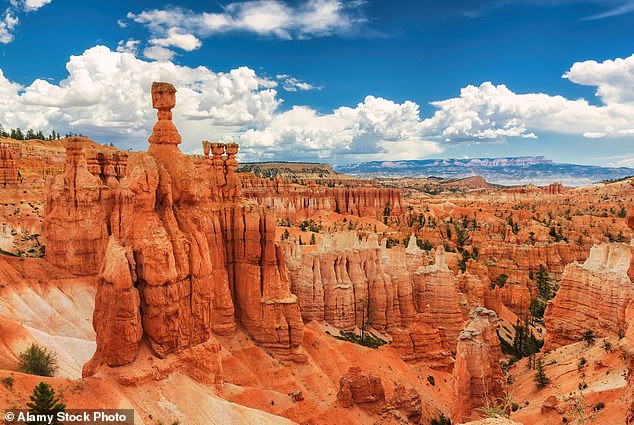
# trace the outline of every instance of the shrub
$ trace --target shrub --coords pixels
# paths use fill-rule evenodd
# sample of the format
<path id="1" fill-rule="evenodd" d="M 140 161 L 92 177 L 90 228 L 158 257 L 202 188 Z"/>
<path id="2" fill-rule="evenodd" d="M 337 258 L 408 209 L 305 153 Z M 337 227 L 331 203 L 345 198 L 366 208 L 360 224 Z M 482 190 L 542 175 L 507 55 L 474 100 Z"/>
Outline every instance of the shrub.
<path id="1" fill-rule="evenodd" d="M 519 408 L 519 404 L 515 402 L 514 401 L 511 405 L 511 410 L 514 412 L 518 410 Z"/>
<path id="2" fill-rule="evenodd" d="M 387 344 L 387 341 L 368 332 L 366 332 L 363 338 L 362 338 L 353 332 L 341 331 L 339 336 L 334 336 L 335 338 L 357 344 L 371 348 L 377 348 L 380 346 Z"/>
<path id="3" fill-rule="evenodd" d="M 33 343 L 29 348 L 20 354 L 19 365 L 21 371 L 28 374 L 43 376 L 53 376 L 59 366 L 58 357 L 55 352 L 39 345 L 37 343 Z"/>
<path id="4" fill-rule="evenodd" d="M 2 377 L 2 382 L 6 387 L 7 389 L 11 390 L 13 389 L 14 379 L 12 376 L 7 376 L 3 378 Z"/>
<path id="5" fill-rule="evenodd" d="M 586 343 L 589 346 L 593 344 L 595 340 L 595 336 L 593 330 L 589 329 L 586 329 L 584 333 L 582 337 L 582 338 Z"/>
<path id="6" fill-rule="evenodd" d="M 598 412 L 599 411 L 605 408 L 605 403 L 603 402 L 598 402 L 593 408 L 593 410 Z"/>
<path id="7" fill-rule="evenodd" d="M 606 352 L 612 352 L 612 343 L 606 340 L 603 341 L 603 346 L 602 346 Z"/>
<path id="8" fill-rule="evenodd" d="M 578 364 L 578 369 L 580 372 L 587 363 L 587 361 L 585 357 L 581 357 Z"/>
<path id="9" fill-rule="evenodd" d="M 440 416 L 436 419 L 437 418 L 432 418 L 430 422 L 431 425 L 451 425 L 451 420 L 448 418 L 442 413 L 440 413 Z"/>
<path id="10" fill-rule="evenodd" d="M 427 377 L 427 381 L 433 386 L 435 386 L 435 378 L 433 376 L 429 375 Z"/>

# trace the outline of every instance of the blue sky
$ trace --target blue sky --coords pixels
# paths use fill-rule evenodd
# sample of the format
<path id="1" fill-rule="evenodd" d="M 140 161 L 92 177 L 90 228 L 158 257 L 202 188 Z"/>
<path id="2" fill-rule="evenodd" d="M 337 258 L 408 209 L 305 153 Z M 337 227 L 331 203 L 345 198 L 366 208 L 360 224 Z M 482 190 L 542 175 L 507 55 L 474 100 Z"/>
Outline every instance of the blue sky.
<path id="1" fill-rule="evenodd" d="M 153 78 L 173 81 L 179 90 L 175 121 L 184 138 L 183 151 L 196 152 L 202 139 L 238 140 L 244 160 L 312 160 L 339 163 L 367 160 L 437 157 L 545 155 L 557 161 L 607 165 L 634 165 L 634 0 L 361 1 L 325 0 L 277 1 L 273 0 L 196 2 L 123 1 L 97 2 L 49 0 L 1 0 L 0 39 L 0 122 L 3 126 L 81 132 L 100 142 L 111 142 L 122 148 L 144 149 L 155 116 L 149 105 L 149 84 Z"/>

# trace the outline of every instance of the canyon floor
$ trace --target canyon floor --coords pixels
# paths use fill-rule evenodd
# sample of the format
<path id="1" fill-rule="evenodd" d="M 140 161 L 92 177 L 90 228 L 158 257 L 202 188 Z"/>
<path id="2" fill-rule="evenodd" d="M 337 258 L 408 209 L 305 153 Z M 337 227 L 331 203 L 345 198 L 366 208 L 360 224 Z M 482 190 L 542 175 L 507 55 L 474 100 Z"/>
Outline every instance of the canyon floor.
<path id="1" fill-rule="evenodd" d="M 237 144 L 204 143 L 205 156 L 187 156 L 178 149 L 180 135 L 161 111 L 147 152 L 126 152 L 79 137 L 53 141 L 0 139 L 0 409 L 23 408 L 39 381 L 49 382 L 69 408 L 134 408 L 136 424 L 439 424 L 444 416 L 453 423 L 504 424 L 625 424 L 632 420 L 634 309 L 633 187 L 628 179 L 573 188 L 560 185 L 508 187 L 490 185 L 481 178 L 374 180 L 353 179 L 324 166 L 273 164 L 238 172 Z M 54 377 L 40 377 L 20 372 L 19 355 L 34 342 L 58 353 L 59 367 Z M 539 388 L 535 377 L 540 368 L 547 378 Z M 170 87 L 155 88 L 169 100 Z M 158 111 L 171 109 L 158 101 Z"/>

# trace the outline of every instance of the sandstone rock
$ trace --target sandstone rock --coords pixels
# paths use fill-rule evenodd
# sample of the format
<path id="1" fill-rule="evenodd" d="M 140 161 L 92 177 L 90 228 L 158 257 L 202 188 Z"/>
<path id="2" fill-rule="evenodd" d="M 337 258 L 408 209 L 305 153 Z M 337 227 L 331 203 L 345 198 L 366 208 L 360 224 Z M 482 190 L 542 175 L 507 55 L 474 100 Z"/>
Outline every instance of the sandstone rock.
<path id="1" fill-rule="evenodd" d="M 628 305 L 625 312 L 625 320 L 628 325 L 625 336 L 619 343 L 620 348 L 626 356 L 627 374 L 626 397 L 628 408 L 626 416 L 626 424 L 631 425 L 634 421 L 634 298 L 630 298 Z M 630 207 L 628 214 L 627 221 L 630 228 L 634 229 L 634 213 Z M 634 186 L 634 180 L 633 178 L 630 185 Z M 629 273 L 630 279 L 632 279 L 632 273 Z M 632 270 L 632 266 L 630 262 L 630 271 Z"/>
<path id="2" fill-rule="evenodd" d="M 110 215 L 98 217 L 110 234 L 109 254 L 104 257 L 94 316 L 98 343 L 97 350 L 86 371 L 87 375 L 101 364 L 116 366 L 130 362 L 136 355 L 141 333 L 155 355 L 162 359 L 172 353 L 185 353 L 215 341 L 212 334 L 231 335 L 238 323 L 260 344 L 291 360 L 306 361 L 300 350 L 303 328 L 296 297 L 291 293 L 288 277 L 280 249 L 275 244 L 275 217 L 261 208 L 240 200 L 238 182 L 232 176 L 236 167 L 237 145 L 218 144 L 214 148 L 216 154 L 226 149 L 227 159 L 222 158 L 221 169 L 195 164 L 177 148 L 180 138 L 171 120 L 175 89 L 162 83 L 153 85 L 153 102 L 159 113 L 159 120 L 150 139 L 149 155 L 137 152 L 128 157 L 126 176 L 113 184 L 113 203 Z M 119 308 L 112 305 L 114 299 L 125 299 Z"/>
<path id="3" fill-rule="evenodd" d="M 589 258 L 582 264 L 574 263 L 567 266 L 563 274 L 558 293 L 548 306 L 545 315 L 545 325 L 547 329 L 544 349 L 549 350 L 580 340 L 586 329 L 593 330 L 597 338 L 610 335 L 622 336 L 626 329 L 625 310 L 634 293 L 634 285 L 628 276 L 632 255 L 632 247 L 622 244 L 603 244 L 592 248 Z"/>
<path id="4" fill-rule="evenodd" d="M 85 157 L 82 151 L 85 139 L 74 137 L 65 140 L 66 150 L 66 159 L 65 172 L 49 181 L 44 218 L 47 243 L 46 258 L 51 263 L 66 269 L 77 275 L 94 275 L 98 273 L 108 240 L 107 216 L 111 207 L 111 192 L 107 187 L 103 186 L 99 178 L 94 176 L 88 171 Z"/>
<path id="5" fill-rule="evenodd" d="M 309 183 L 305 185 L 292 184 L 286 179 L 271 180 L 258 178 L 251 174 L 244 173 L 240 175 L 244 188 L 243 193 L 245 197 L 255 199 L 260 205 L 274 209 L 279 216 L 295 220 L 304 220 L 318 211 L 330 211 L 362 217 L 370 217 L 380 220 L 386 219 L 390 221 L 404 213 L 405 205 L 400 191 L 396 189 L 389 189 L 378 187 L 334 187 L 320 186 L 314 183 Z"/>
<path id="6" fill-rule="evenodd" d="M 304 401 L 304 396 L 302 391 L 300 390 L 294 390 L 293 392 L 289 394 L 289 395 L 294 402 Z"/>
<path id="7" fill-rule="evenodd" d="M 17 164 L 15 158 L 15 154 L 12 147 L 7 144 L 3 143 L 0 146 L 0 185 L 4 186 L 17 184 L 19 181 Z"/>
<path id="8" fill-rule="evenodd" d="M 436 260 L 434 264 L 417 271 L 414 275 L 414 302 L 417 311 L 423 311 L 429 305 L 431 313 L 439 329 L 444 348 L 455 354 L 459 334 L 464 322 L 463 315 L 459 305 L 460 300 L 457 294 L 457 279 L 446 263 L 445 252 L 442 246 L 436 248 Z"/>
<path id="9" fill-rule="evenodd" d="M 483 308 L 476 308 L 470 312 L 470 321 L 460 334 L 457 349 L 456 360 L 453 372 L 454 380 L 454 393 L 451 420 L 459 423 L 466 420 L 474 419 L 478 416 L 475 410 L 485 405 L 486 399 L 493 400 L 502 396 L 504 378 L 499 364 L 501 353 L 496 329 L 498 318 L 494 312 Z"/>
<path id="10" fill-rule="evenodd" d="M 338 403 L 343 407 L 352 407 L 353 404 L 378 403 L 385 401 L 385 392 L 380 378 L 370 374 L 361 371 L 360 367 L 350 367 L 347 373 L 340 380 L 340 388 L 337 397 Z"/>
<path id="11" fill-rule="evenodd" d="M 541 409 L 541 413 L 545 413 L 550 410 L 556 409 L 559 403 L 559 401 L 556 395 L 549 395 L 543 403 Z"/>
<path id="12" fill-rule="evenodd" d="M 389 405 L 391 410 L 396 410 L 411 423 L 418 424 L 420 422 L 422 414 L 422 403 L 420 395 L 415 388 L 408 388 L 403 385 L 399 384 L 396 387 L 392 396 L 389 400 Z"/>

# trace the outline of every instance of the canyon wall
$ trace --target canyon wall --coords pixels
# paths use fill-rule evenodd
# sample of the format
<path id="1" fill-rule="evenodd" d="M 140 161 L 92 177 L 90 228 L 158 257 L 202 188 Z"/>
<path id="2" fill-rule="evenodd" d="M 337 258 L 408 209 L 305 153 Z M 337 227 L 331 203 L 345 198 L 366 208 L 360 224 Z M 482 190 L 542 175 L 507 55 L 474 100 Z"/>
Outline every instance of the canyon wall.
<path id="1" fill-rule="evenodd" d="M 318 211 L 330 211 L 340 213 L 391 221 L 403 214 L 406 208 L 400 190 L 375 187 L 370 185 L 358 187 L 335 186 L 331 187 L 319 185 L 313 182 L 309 182 L 305 185 L 296 184 L 286 179 L 280 179 L 270 180 L 257 177 L 249 173 L 241 173 L 244 197 L 255 199 L 260 205 L 274 209 L 278 216 L 294 220 L 301 220 L 306 219 Z"/>
<path id="2" fill-rule="evenodd" d="M 458 335 L 464 320 L 455 274 L 447 267 L 443 247 L 437 248 L 434 263 L 428 254 L 410 245 L 407 250 L 395 248 L 389 249 L 379 246 L 376 236 L 360 239 L 355 232 L 341 232 L 324 236 L 316 250 L 305 249 L 295 242 L 285 242 L 283 246 L 291 283 L 291 290 L 297 297 L 304 323 L 313 320 L 326 322 L 340 329 L 347 330 L 361 327 L 365 314 L 374 329 L 387 333 L 393 338 L 393 345 L 406 361 L 423 361 L 435 368 L 448 369 L 452 363 L 452 352 L 455 353 Z"/>
<path id="3" fill-rule="evenodd" d="M 560 284 L 560 288 L 555 297 L 549 304 L 545 313 L 545 325 L 547 329 L 544 349 L 549 350 L 581 340 L 585 330 L 592 330 L 596 337 L 615 336 L 622 337 L 627 327 L 625 314 L 628 304 L 634 295 L 634 285 L 628 275 L 632 259 L 633 247 L 623 244 L 602 244 L 592 248 L 589 257 L 583 264 L 573 263 L 566 266 Z"/>
<path id="4" fill-rule="evenodd" d="M 631 298 L 626 309 L 625 320 L 628 325 L 624 338 L 620 341 L 619 345 L 623 353 L 625 354 L 628 373 L 627 374 L 626 399 L 628 404 L 628 410 L 626 416 L 626 425 L 634 424 L 634 298 Z M 633 206 L 629 204 L 627 221 L 630 228 L 634 229 L 634 213 Z M 634 283 L 634 274 L 630 273 L 630 278 Z M 634 188 L 634 178 L 630 183 Z M 630 265 L 630 272 L 634 268 Z"/>
<path id="5" fill-rule="evenodd" d="M 14 150 L 7 144 L 2 143 L 0 146 L 0 185 L 6 186 L 16 184 L 19 182 L 18 173 L 17 163 L 16 163 Z"/>

